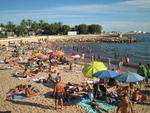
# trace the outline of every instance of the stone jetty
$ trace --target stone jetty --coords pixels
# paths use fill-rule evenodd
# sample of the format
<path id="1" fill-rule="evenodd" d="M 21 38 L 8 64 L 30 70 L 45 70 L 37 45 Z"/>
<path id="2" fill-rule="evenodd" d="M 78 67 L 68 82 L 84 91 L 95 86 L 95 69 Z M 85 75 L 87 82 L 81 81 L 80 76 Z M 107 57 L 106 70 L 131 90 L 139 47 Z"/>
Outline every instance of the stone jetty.
<path id="1" fill-rule="evenodd" d="M 0 44 L 8 44 L 8 42 L 15 42 L 24 41 L 35 42 L 39 40 L 51 40 L 53 42 L 54 40 L 54 42 L 58 41 L 62 42 L 61 41 L 78 42 L 100 42 L 115 43 L 127 43 L 138 42 L 143 41 L 137 38 L 127 37 L 120 37 L 116 36 L 118 37 L 111 35 L 101 35 L 103 34 L 95 35 L 91 35 L 87 34 L 89 35 L 79 35 L 69 36 L 65 35 L 59 36 L 58 35 L 52 36 L 54 35 L 48 36 L 40 36 L 24 37 L 20 37 L 9 39 L 5 38 L 7 39 L 0 39 Z"/>

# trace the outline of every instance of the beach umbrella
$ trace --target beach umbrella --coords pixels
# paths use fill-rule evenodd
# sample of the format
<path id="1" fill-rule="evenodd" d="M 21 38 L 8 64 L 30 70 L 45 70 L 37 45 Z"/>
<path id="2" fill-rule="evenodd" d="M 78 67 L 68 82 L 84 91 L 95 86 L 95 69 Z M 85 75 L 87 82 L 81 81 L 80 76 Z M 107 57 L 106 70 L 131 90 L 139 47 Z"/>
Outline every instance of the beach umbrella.
<path id="1" fill-rule="evenodd" d="M 18 48 L 18 50 L 22 50 L 21 51 L 25 49 L 21 47 L 22 48 Z"/>
<path id="2" fill-rule="evenodd" d="M 84 76 L 89 78 L 93 78 L 92 74 L 93 74 L 99 71 L 106 70 L 107 70 L 107 68 L 104 64 L 103 62 L 92 62 L 87 64 L 83 67 L 82 72 Z"/>
<path id="3" fill-rule="evenodd" d="M 47 54 L 52 55 L 56 55 L 56 52 L 50 52 Z"/>
<path id="4" fill-rule="evenodd" d="M 38 57 L 38 58 L 42 59 L 46 59 L 50 58 L 46 55 L 41 55 L 39 56 Z"/>
<path id="5" fill-rule="evenodd" d="M 78 55 L 72 56 L 70 57 L 75 58 L 80 58 L 80 57 L 79 53 Z"/>
<path id="6" fill-rule="evenodd" d="M 72 52 L 74 53 L 71 53 L 71 57 L 72 56 L 80 55 L 76 52 Z"/>
<path id="7" fill-rule="evenodd" d="M 114 71 L 109 70 L 105 70 L 103 71 L 99 71 L 93 74 L 92 76 L 98 78 L 113 78 L 118 76 L 120 74 Z"/>
<path id="8" fill-rule="evenodd" d="M 120 76 L 115 77 L 115 80 L 117 80 L 121 82 L 129 83 L 132 82 L 136 82 L 144 80 L 144 77 L 143 77 L 136 73 L 131 72 L 127 72 L 123 74 L 118 75 Z"/>
<path id="9" fill-rule="evenodd" d="M 74 52 L 72 54 L 71 52 L 71 57 L 74 58 L 80 58 L 80 55 L 78 53 Z"/>
<path id="10" fill-rule="evenodd" d="M 56 51 L 56 56 L 60 56 L 64 55 L 64 52 L 60 51 Z"/>
<path id="11" fill-rule="evenodd" d="M 42 53 L 35 53 L 34 56 L 38 56 L 43 55 Z"/>
<path id="12" fill-rule="evenodd" d="M 49 55 L 60 56 L 64 55 L 64 52 L 60 51 L 55 51 L 57 52 L 50 52 L 48 53 Z"/>

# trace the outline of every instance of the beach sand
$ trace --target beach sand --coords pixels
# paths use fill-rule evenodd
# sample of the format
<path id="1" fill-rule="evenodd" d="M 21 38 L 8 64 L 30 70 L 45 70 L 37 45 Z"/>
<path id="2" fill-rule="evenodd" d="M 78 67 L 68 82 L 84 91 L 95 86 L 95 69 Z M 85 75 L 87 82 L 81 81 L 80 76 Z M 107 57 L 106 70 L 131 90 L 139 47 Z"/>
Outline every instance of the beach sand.
<path id="1" fill-rule="evenodd" d="M 52 87 L 48 87 L 38 83 L 32 81 L 32 78 L 29 78 L 20 80 L 16 78 L 11 76 L 11 74 L 20 71 L 24 71 L 19 68 L 15 68 L 11 70 L 0 70 L 0 113 L 2 113 L 6 111 L 11 111 L 11 113 L 61 113 L 89 113 L 85 109 L 79 106 L 74 103 L 69 104 L 65 105 L 64 106 L 63 110 L 60 110 L 60 108 L 57 112 L 54 107 L 55 107 L 54 99 L 50 97 L 51 92 L 52 94 L 53 89 Z M 38 88 L 40 91 L 41 96 L 34 97 L 28 100 L 23 101 L 11 102 L 6 100 L 6 95 L 9 90 L 15 88 L 15 87 L 20 84 L 30 84 L 34 87 Z M 69 82 L 76 83 L 80 83 L 89 80 L 89 78 L 85 78 L 82 73 L 69 72 L 65 72 L 65 68 L 69 68 L 69 66 L 67 65 L 59 65 L 56 67 L 58 71 L 59 70 L 61 76 L 64 83 L 65 84 Z M 150 105 L 146 105 L 134 104 L 134 113 L 150 113 Z M 82 70 L 82 69 L 84 65 L 79 64 L 75 64 L 76 70 Z M 41 71 L 38 75 L 38 77 L 44 77 L 42 76 L 48 77 L 48 73 L 42 72 Z M 0 60 L 5 58 L 3 57 L 5 56 L 9 56 L 9 54 L 5 53 L 1 53 L 0 56 Z M 127 68 L 124 67 L 122 70 L 125 71 L 136 71 L 135 69 Z M 147 90 L 150 97 L 150 84 L 149 87 L 142 87 L 143 90 Z M 0 66 L 6 65 L 7 66 L 6 64 L 0 64 Z M 54 73 L 53 77 L 56 76 Z M 113 110 L 112 113 L 115 113 Z M 111 65 L 114 66 L 116 65 Z"/>
<path id="2" fill-rule="evenodd" d="M 57 112 L 54 108 L 54 99 L 50 98 L 50 92 L 54 91 L 53 90 L 53 89 L 38 83 L 33 82 L 31 78 L 29 78 L 22 80 L 18 80 L 17 78 L 13 77 L 11 77 L 11 73 L 18 71 L 18 69 L 12 69 L 14 70 L 10 70 L 0 71 L 0 111 L 10 111 L 13 113 L 60 113 L 58 112 L 65 113 L 87 113 L 87 111 L 83 108 L 79 106 L 75 105 L 65 105 L 63 110 L 58 110 Z M 10 102 L 6 100 L 6 93 L 11 89 L 15 87 L 20 84 L 32 84 L 32 86 L 39 88 L 41 92 L 41 96 L 33 98 L 32 98 L 29 100 L 18 102 Z M 59 71 L 64 83 L 71 82 L 76 83 L 80 83 L 84 81 L 88 80 L 88 78 L 86 78 L 81 74 L 77 74 L 73 72 L 66 72 L 64 71 L 64 67 L 68 68 L 68 66 L 66 65 L 64 66 L 58 66 L 57 68 Z M 150 107 L 150 105 L 142 105 L 134 104 L 134 109 L 135 113 L 149 113 Z M 38 74 L 38 77 L 43 76 L 47 76 L 47 74 L 42 72 Z M 76 68 L 80 70 L 81 68 L 82 70 L 83 65 L 76 65 Z M 145 89 L 150 91 L 150 88 Z M 54 74 L 53 76 L 55 76 Z"/>

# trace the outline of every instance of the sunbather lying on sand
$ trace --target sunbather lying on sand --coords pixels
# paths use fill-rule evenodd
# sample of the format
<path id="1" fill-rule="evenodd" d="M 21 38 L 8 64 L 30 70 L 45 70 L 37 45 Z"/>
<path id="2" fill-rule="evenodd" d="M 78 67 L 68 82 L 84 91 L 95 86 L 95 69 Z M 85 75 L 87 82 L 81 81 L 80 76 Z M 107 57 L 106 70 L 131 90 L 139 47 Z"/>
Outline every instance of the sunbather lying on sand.
<path id="1" fill-rule="evenodd" d="M 23 93 L 25 89 L 27 86 L 25 85 L 19 84 L 21 85 L 16 86 L 16 88 L 12 89 L 8 92 L 8 94 L 12 94 L 17 93 L 15 94 L 22 93 Z"/>
<path id="2" fill-rule="evenodd" d="M 86 103 L 92 106 L 91 107 L 100 113 L 103 113 L 100 111 L 104 111 L 108 113 L 110 112 L 98 105 L 97 104 L 94 100 L 92 102 Z"/>
<path id="3" fill-rule="evenodd" d="M 132 99 L 135 100 L 135 101 L 140 103 L 148 100 L 148 96 L 144 95 L 141 93 L 140 93 L 139 89 L 138 89 L 134 91 L 132 95 Z"/>
<path id="4" fill-rule="evenodd" d="M 39 95 L 38 94 L 32 91 L 31 90 L 31 85 L 28 85 L 25 90 L 25 95 L 30 98 L 31 97 Z"/>

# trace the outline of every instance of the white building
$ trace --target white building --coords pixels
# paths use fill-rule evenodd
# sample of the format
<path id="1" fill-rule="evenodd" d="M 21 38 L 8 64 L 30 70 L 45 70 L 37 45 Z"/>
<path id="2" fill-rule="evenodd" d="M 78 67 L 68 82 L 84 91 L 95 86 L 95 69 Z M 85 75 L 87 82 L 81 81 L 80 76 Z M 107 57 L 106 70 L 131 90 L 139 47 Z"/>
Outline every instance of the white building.
<path id="1" fill-rule="evenodd" d="M 77 35 L 77 31 L 68 31 L 68 35 L 70 36 L 71 35 Z"/>

